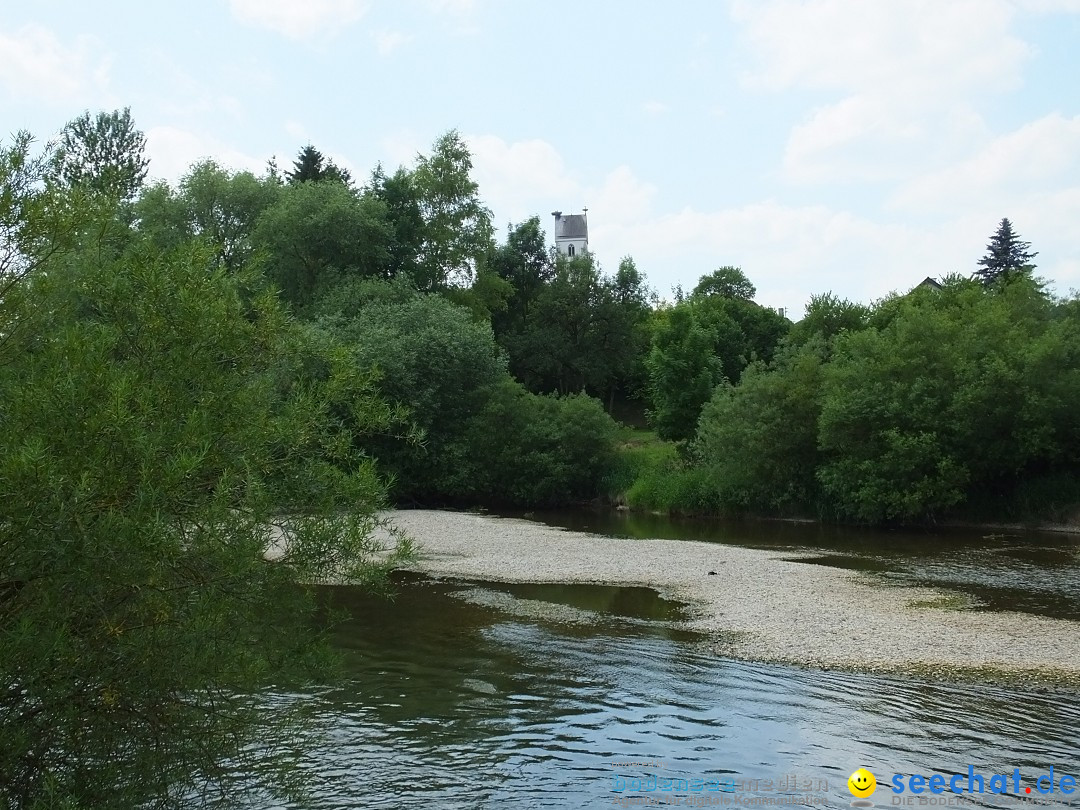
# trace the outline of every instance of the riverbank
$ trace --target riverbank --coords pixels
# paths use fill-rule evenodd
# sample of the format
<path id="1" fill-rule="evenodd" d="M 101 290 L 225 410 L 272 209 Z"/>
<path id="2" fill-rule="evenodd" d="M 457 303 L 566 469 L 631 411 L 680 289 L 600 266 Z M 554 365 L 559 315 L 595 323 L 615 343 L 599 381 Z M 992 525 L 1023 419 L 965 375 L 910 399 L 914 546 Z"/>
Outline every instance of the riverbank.
<path id="1" fill-rule="evenodd" d="M 949 591 L 886 584 L 862 574 L 798 561 L 797 555 L 694 541 L 615 538 L 562 530 L 523 520 L 442 511 L 406 510 L 393 513 L 393 521 L 420 544 L 420 560 L 409 569 L 436 576 L 511 582 L 588 583 L 647 586 L 690 605 L 694 614 L 684 627 L 710 635 L 717 653 L 749 660 L 784 662 L 824 668 L 915 673 L 945 678 L 1022 679 L 1080 688 L 1080 623 L 1025 614 L 955 609 L 963 604 Z"/>

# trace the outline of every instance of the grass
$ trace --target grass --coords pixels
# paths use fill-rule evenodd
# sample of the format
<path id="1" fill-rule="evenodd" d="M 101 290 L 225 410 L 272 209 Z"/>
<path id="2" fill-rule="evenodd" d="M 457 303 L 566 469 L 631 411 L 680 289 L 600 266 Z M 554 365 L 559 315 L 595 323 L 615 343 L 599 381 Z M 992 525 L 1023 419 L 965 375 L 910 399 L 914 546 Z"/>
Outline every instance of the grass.
<path id="1" fill-rule="evenodd" d="M 616 503 L 637 509 L 686 514 L 697 514 L 716 510 L 716 505 L 707 485 L 705 471 L 688 465 L 682 458 L 675 443 L 662 440 L 653 431 L 622 426 L 618 438 L 618 460 L 604 487 L 609 499 Z"/>

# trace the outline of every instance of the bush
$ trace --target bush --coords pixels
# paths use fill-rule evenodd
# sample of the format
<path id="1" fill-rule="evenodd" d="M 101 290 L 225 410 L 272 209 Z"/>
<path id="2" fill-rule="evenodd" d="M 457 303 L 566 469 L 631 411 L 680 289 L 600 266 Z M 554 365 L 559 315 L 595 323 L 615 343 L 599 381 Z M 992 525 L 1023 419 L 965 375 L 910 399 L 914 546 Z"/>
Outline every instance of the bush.
<path id="1" fill-rule="evenodd" d="M 481 410 L 471 419 L 464 440 L 468 474 L 460 478 L 456 494 L 526 506 L 557 505 L 594 498 L 602 493 L 602 484 L 614 465 L 616 426 L 596 399 L 583 395 L 556 396 L 531 394 L 518 383 L 507 380 L 487 390 Z"/>
<path id="2" fill-rule="evenodd" d="M 489 324 L 476 322 L 468 311 L 435 294 L 410 293 L 401 283 L 360 282 L 326 294 L 317 323 L 351 347 L 358 368 L 379 370 L 379 390 L 387 400 L 404 406 L 423 442 L 399 440 L 368 441 L 363 445 L 376 456 L 382 469 L 394 479 L 392 494 L 397 498 L 437 499 L 462 488 L 458 482 L 466 460 L 462 437 L 473 414 L 483 406 L 488 388 L 506 378 L 505 362 L 496 345 Z"/>
<path id="3" fill-rule="evenodd" d="M 820 338 L 815 338 L 799 349 L 788 349 L 771 370 L 759 363 L 748 367 L 739 386 L 720 385 L 702 412 L 692 455 L 703 470 L 713 498 L 729 511 L 780 512 L 805 511 L 818 502 L 818 488 L 815 476 L 818 462 L 817 437 L 824 346 Z"/>

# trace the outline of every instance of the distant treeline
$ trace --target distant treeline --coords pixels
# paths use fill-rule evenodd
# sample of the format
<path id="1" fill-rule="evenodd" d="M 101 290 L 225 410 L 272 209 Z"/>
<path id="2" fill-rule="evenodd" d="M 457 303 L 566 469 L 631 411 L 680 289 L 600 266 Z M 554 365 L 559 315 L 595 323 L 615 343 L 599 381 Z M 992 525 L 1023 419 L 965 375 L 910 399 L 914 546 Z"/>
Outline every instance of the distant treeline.
<path id="1" fill-rule="evenodd" d="M 1056 300 L 1025 272 L 987 284 L 953 275 L 938 288 L 927 285 L 867 307 L 823 295 L 813 298 L 804 317 L 781 342 L 772 360 L 751 362 L 737 384 L 719 380 L 679 455 L 644 465 L 628 496 L 635 506 L 697 512 L 749 512 L 758 514 L 807 515 L 855 522 L 917 522 L 944 518 L 1069 520 L 1080 495 L 1080 300 Z"/>
<path id="2" fill-rule="evenodd" d="M 110 183 L 142 248 L 164 254 L 188 244 L 202 245 L 226 274 L 258 273 L 295 317 L 376 375 L 375 388 L 397 418 L 395 430 L 355 436 L 355 449 L 375 460 L 397 502 L 553 505 L 610 497 L 640 507 L 696 512 L 798 514 L 864 522 L 917 521 L 961 514 L 1047 514 L 1077 500 L 1073 472 L 1077 458 L 1076 300 L 1056 301 L 1033 277 L 1033 254 L 1004 219 L 971 281 L 958 276 L 865 306 L 824 294 L 813 297 L 798 324 L 754 302 L 756 288 L 739 268 L 722 266 L 670 301 L 660 299 L 629 256 L 607 274 L 589 254 L 567 258 L 550 249 L 538 216 L 511 226 L 497 239 L 463 139 L 449 131 L 411 166 L 388 172 L 379 165 L 360 183 L 308 144 L 284 172 L 272 160 L 263 174 L 229 171 L 208 160 L 192 166 L 177 185 L 146 185 L 132 121 L 112 118 L 114 152 L 70 149 L 58 158 L 70 181 Z M 658 442 L 630 436 L 610 416 L 656 431 Z"/>
<path id="3" fill-rule="evenodd" d="M 256 264 L 296 315 L 350 349 L 360 366 L 378 369 L 381 395 L 404 408 L 400 436 L 364 437 L 361 447 L 376 458 L 398 501 L 554 505 L 608 496 L 642 507 L 693 512 L 797 514 L 863 522 L 918 521 L 953 516 L 1048 516 L 1080 499 L 1074 472 L 1080 451 L 1076 300 L 1056 301 L 1033 277 L 1032 254 L 1004 220 L 970 281 L 958 276 L 865 306 L 824 294 L 813 297 L 798 324 L 754 302 L 755 287 L 739 268 L 724 266 L 703 276 L 693 290 L 662 302 L 629 256 L 609 275 L 588 255 L 566 258 L 550 249 L 538 216 L 511 227 L 499 241 L 471 173 L 471 158 L 461 138 L 451 131 L 410 167 L 387 173 L 379 165 L 361 186 L 308 145 L 283 175 L 272 164 L 263 176 L 225 171 L 210 161 L 195 165 L 175 189 L 163 184 L 140 189 L 130 204 L 136 229 L 161 251 L 193 238 L 213 246 L 226 270 Z M 648 448 L 619 434 L 610 414 L 649 425 L 667 445 Z"/>

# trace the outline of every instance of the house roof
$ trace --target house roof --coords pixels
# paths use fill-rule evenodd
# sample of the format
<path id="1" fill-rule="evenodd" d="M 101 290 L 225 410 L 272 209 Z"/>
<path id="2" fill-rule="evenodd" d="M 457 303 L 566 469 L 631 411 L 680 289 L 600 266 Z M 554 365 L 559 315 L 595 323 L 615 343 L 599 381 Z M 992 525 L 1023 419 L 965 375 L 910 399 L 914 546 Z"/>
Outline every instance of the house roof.
<path id="1" fill-rule="evenodd" d="M 555 225 L 555 238 L 567 238 L 580 239 L 587 238 L 587 223 L 585 215 L 579 214 L 577 215 L 566 215 L 556 218 Z"/>
<path id="2" fill-rule="evenodd" d="M 917 287 L 929 287 L 940 290 L 942 286 L 939 282 L 934 279 L 930 277 L 926 277 L 923 281 L 918 284 Z"/>

